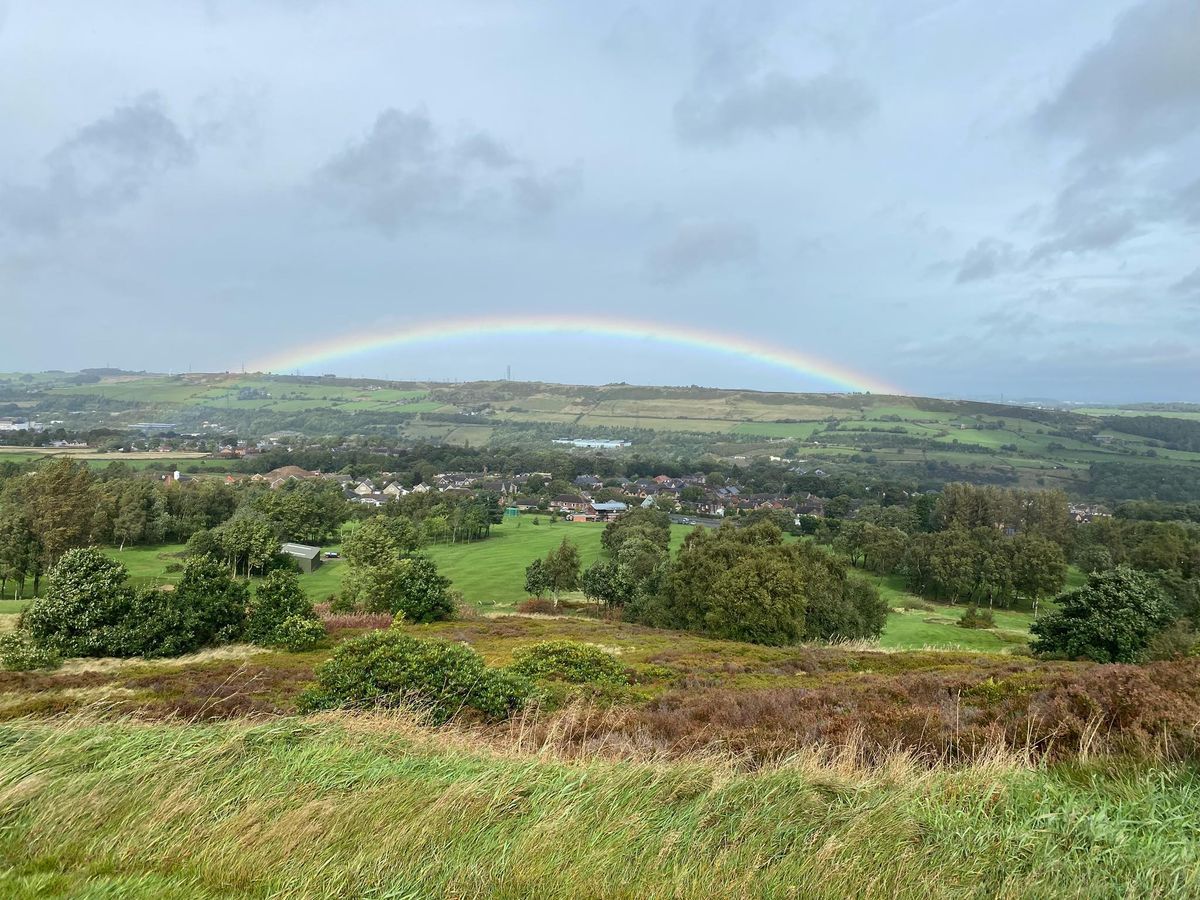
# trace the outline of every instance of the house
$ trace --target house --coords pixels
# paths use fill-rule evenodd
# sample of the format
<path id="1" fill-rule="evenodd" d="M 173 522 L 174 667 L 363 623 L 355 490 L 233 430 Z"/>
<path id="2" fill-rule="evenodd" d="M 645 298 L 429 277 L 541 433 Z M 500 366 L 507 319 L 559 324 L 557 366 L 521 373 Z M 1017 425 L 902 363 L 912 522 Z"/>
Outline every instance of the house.
<path id="1" fill-rule="evenodd" d="M 582 490 L 598 489 L 603 486 L 603 481 L 595 475 L 578 475 L 573 480 L 573 484 Z"/>
<path id="2" fill-rule="evenodd" d="M 556 495 L 550 502 L 550 506 L 554 509 L 565 510 L 577 512 L 583 512 L 590 504 L 580 496 L 564 495 Z"/>
<path id="3" fill-rule="evenodd" d="M 407 495 L 409 491 L 397 482 L 393 481 L 383 488 L 382 493 L 392 498 L 396 498 Z"/>
<path id="4" fill-rule="evenodd" d="M 597 519 L 603 521 L 620 514 L 626 511 L 628 507 L 626 503 L 618 501 L 612 501 L 608 502 L 592 502 L 591 507 Z"/>
<path id="5" fill-rule="evenodd" d="M 321 551 L 319 547 L 289 542 L 281 545 L 281 552 L 295 560 L 301 571 L 306 574 L 311 574 L 321 566 Z"/>
<path id="6" fill-rule="evenodd" d="M 476 490 L 483 492 L 496 494 L 503 498 L 514 496 L 517 492 L 518 486 L 515 481 L 500 479 L 493 479 L 489 480 L 481 481 L 476 484 Z"/>
<path id="7" fill-rule="evenodd" d="M 307 480 L 319 477 L 319 473 L 309 471 L 298 466 L 290 465 L 275 469 L 266 473 L 253 475 L 251 480 L 257 482 L 267 482 L 271 489 L 277 489 L 292 480 Z"/>
<path id="8" fill-rule="evenodd" d="M 822 498 L 810 494 L 796 504 L 796 516 L 811 516 L 821 518 L 825 517 L 825 511 L 826 501 Z"/>
<path id="9" fill-rule="evenodd" d="M 354 487 L 353 489 L 356 494 L 360 496 L 368 496 L 376 492 L 375 484 L 369 479 L 365 479 Z"/>

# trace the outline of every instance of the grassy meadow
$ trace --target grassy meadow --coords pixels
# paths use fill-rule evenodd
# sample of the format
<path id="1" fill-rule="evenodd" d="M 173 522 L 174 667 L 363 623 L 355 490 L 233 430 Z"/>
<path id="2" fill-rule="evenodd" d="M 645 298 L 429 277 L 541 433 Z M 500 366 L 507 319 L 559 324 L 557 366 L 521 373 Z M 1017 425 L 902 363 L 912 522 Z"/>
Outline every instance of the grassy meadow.
<path id="1" fill-rule="evenodd" d="M 424 549 L 470 605 L 485 613 L 511 613 L 527 595 L 524 589 L 524 567 L 566 539 L 577 544 L 584 567 L 601 558 L 603 523 L 550 523 L 542 516 L 540 525 L 533 525 L 531 514 L 492 527 L 492 536 L 482 541 L 462 544 L 436 544 Z M 995 629 L 963 629 L 956 624 L 964 607 L 926 601 L 905 590 L 902 578 L 860 573 L 879 587 L 891 610 L 879 646 L 890 649 L 944 648 L 1001 652 L 1026 643 L 1032 615 L 1021 611 L 995 610 Z M 131 578 L 142 584 L 172 583 L 178 579 L 178 572 L 166 572 L 167 567 L 181 563 L 182 544 L 145 547 L 110 548 L 105 551 L 128 567 Z M 347 567 L 344 560 L 327 560 L 314 574 L 301 576 L 301 584 L 313 602 L 322 602 L 339 591 Z M 671 549 L 677 549 L 691 528 L 683 525 L 673 525 Z M 564 594 L 566 600 L 584 601 L 582 593 Z M 340 544 L 331 544 L 322 549 L 339 551 Z"/>
<path id="2" fill-rule="evenodd" d="M 340 715 L 312 719 L 151 725 L 129 721 L 15 722 L 0 730 L 0 790 L 5 838 L 0 844 L 0 887 L 9 898 L 58 896 L 144 898 L 286 897 L 495 898 L 565 897 L 652 898 L 774 897 L 841 898 L 1185 897 L 1200 894 L 1200 777 L 1188 767 L 1154 765 L 1114 768 L 1101 762 L 1031 767 L 1004 755 L 964 770 L 928 770 L 899 755 L 882 769 L 863 771 L 850 759 L 802 753 L 750 771 L 720 756 L 668 762 L 566 755 L 549 743 L 526 753 L 488 746 L 466 732 L 426 732 L 401 716 Z"/>

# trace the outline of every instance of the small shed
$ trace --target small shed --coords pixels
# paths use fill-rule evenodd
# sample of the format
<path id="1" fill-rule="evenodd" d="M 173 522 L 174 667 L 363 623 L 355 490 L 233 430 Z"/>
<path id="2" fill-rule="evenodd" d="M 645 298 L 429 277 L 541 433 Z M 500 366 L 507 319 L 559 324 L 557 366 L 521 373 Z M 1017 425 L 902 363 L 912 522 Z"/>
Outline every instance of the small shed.
<path id="1" fill-rule="evenodd" d="M 281 548 L 281 552 L 293 558 L 303 573 L 311 574 L 322 565 L 321 548 L 297 543 L 284 543 Z"/>

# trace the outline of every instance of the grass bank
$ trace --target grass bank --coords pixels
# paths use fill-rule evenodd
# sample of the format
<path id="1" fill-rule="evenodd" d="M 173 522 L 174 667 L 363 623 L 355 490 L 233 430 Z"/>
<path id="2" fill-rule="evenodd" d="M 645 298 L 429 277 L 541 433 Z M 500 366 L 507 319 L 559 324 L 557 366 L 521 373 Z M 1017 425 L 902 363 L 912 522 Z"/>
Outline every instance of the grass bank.
<path id="1" fill-rule="evenodd" d="M 1190 768 L 1079 763 L 1060 768 L 1030 768 L 1005 757 L 958 771 L 922 769 L 900 759 L 868 772 L 845 760 L 801 756 L 751 773 L 718 758 L 675 762 L 563 760 L 550 751 L 532 755 L 486 750 L 462 732 L 433 734 L 397 718 L 344 717 L 251 724 L 13 723 L 0 729 L 0 890 L 5 896 L 518 898 L 563 896 L 607 898 L 825 897 L 1178 897 L 1200 893 L 1200 777 Z"/>

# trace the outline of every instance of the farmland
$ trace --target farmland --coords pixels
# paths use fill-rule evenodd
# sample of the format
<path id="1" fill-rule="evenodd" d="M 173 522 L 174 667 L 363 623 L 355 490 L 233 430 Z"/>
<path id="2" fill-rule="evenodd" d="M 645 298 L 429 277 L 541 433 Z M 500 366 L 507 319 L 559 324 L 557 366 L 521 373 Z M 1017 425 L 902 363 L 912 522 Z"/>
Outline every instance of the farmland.
<path id="1" fill-rule="evenodd" d="M 368 432 L 404 440 L 472 446 L 549 446 L 551 439 L 566 436 L 622 437 L 644 451 L 660 454 L 712 454 L 726 458 L 786 458 L 801 466 L 872 466 L 919 478 L 936 469 L 937 476 L 1026 487 L 1061 487 L 1079 496 L 1089 494 L 1092 466 L 1111 462 L 1127 468 L 1200 467 L 1200 451 L 1174 447 L 1121 428 L 1122 419 L 1155 415 L 1191 423 L 1200 416 L 1192 407 L 1090 407 L 1048 409 L 864 394 L 794 394 L 696 388 L 590 387 L 511 382 L 450 384 L 228 374 L 118 375 L 78 384 L 65 374 L 45 374 L 26 382 L 0 382 L 0 396 L 32 417 L 56 418 L 76 427 L 120 426 L 145 421 L 176 423 L 183 431 L 232 431 L 252 436 L 283 430 L 309 435 Z M 208 464 L 177 453 L 173 458 L 202 470 Z M 12 459 L 28 458 L 29 450 L 10 448 Z M 121 458 L 140 466 L 152 463 L 127 454 Z M 102 458 L 95 454 L 83 457 L 96 466 Z"/>

